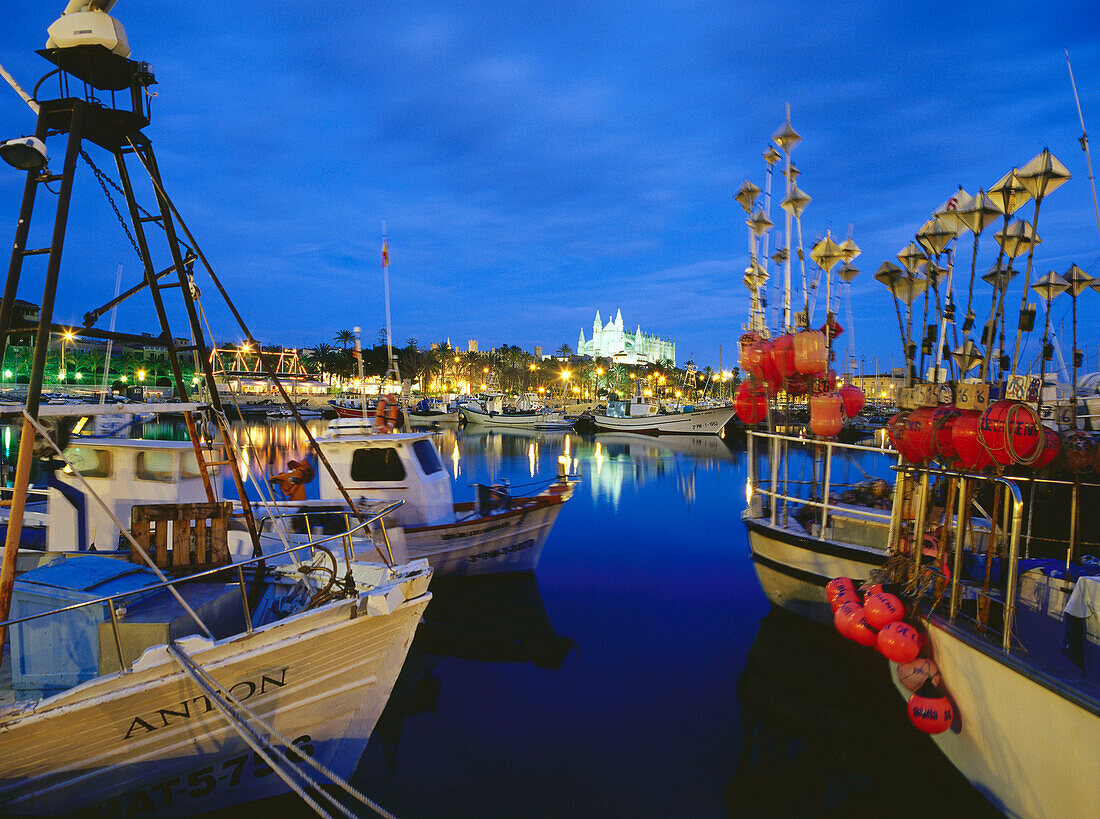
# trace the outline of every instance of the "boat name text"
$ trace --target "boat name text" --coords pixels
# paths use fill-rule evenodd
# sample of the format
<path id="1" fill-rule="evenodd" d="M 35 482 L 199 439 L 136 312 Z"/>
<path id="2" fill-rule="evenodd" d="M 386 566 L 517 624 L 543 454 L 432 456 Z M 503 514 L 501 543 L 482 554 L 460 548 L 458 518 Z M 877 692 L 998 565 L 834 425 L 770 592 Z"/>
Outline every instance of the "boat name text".
<path id="1" fill-rule="evenodd" d="M 123 738 L 128 740 L 136 736 L 141 737 L 159 729 L 211 712 L 214 708 L 208 696 L 202 694 L 193 698 L 180 702 L 178 706 L 167 707 L 133 718 Z M 228 688 L 227 692 L 218 691 L 223 697 L 226 692 L 241 701 L 245 701 L 257 694 L 265 694 L 269 689 L 286 686 L 285 678 L 288 667 L 284 667 L 275 672 L 260 675 L 259 679 L 247 679 L 239 681 Z"/>

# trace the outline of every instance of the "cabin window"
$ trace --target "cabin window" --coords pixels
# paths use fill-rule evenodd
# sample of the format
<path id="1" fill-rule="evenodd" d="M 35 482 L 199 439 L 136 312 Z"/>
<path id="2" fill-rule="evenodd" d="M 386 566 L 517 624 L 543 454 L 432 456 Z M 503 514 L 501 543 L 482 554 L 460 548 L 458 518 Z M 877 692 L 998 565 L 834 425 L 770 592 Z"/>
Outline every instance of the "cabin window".
<path id="1" fill-rule="evenodd" d="M 351 467 L 351 479 L 355 482 L 399 481 L 405 478 L 406 472 L 395 447 L 381 448 L 357 449 L 353 455 Z"/>
<path id="2" fill-rule="evenodd" d="M 72 447 L 65 450 L 65 455 L 80 474 L 88 478 L 98 478 L 111 477 L 111 452 L 106 449 L 99 449 L 88 447 Z M 71 475 L 74 470 L 67 466 L 62 471 Z"/>
<path id="3" fill-rule="evenodd" d="M 418 440 L 413 443 L 413 449 L 423 470 L 426 475 L 430 475 L 443 470 L 444 468 L 436 448 L 431 441 L 425 440 Z"/>
<path id="4" fill-rule="evenodd" d="M 188 451 L 183 454 L 181 461 L 180 477 L 184 480 L 189 480 L 201 477 L 201 472 L 199 468 L 197 459 L 193 451 Z"/>
<path id="5" fill-rule="evenodd" d="M 162 482 L 173 482 L 175 478 L 174 452 L 147 450 L 137 452 L 135 477 L 140 480 Z"/>

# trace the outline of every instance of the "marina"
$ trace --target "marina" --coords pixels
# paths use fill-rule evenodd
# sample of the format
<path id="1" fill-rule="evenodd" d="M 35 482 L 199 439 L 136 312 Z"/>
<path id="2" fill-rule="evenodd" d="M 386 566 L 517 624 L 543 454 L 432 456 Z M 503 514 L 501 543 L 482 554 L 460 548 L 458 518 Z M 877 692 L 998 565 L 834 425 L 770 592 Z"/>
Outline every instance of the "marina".
<path id="1" fill-rule="evenodd" d="M 1052 57 L 1047 36 L 1028 40 L 1025 68 L 992 64 L 979 94 L 972 56 L 952 93 L 919 88 L 932 43 L 985 54 L 1020 25 L 986 16 L 945 31 L 851 8 L 829 20 L 795 0 L 765 27 L 778 59 L 762 74 L 752 9 L 706 8 L 510 9 L 333 5 L 312 16 L 244 1 L 223 11 L 71 0 L 49 14 L 16 4 L 0 45 L 0 195 L 13 238 L 0 309 L 0 812 L 15 817 L 841 816 L 858 812 L 1024 817 L 1100 816 L 1100 790 L 1090 786 L 1100 748 L 1100 209 L 1086 127 L 1100 52 L 1076 33 Z M 869 60 L 901 27 L 912 29 L 912 55 Z M 799 47 L 834 32 L 852 45 L 830 61 Z"/>

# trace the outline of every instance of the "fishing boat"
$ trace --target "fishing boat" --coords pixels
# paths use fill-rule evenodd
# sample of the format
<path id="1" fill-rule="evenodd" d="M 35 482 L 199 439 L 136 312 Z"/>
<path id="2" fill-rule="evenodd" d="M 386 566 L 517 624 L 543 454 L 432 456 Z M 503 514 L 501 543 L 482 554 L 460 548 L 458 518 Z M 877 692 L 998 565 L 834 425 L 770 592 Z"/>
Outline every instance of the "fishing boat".
<path id="1" fill-rule="evenodd" d="M 869 450 L 836 443 L 835 400 L 813 402 L 830 388 L 829 382 L 811 387 L 809 438 L 751 430 L 745 523 L 762 586 L 774 604 L 820 619 L 832 619 L 844 635 L 877 647 L 890 659 L 892 675 L 914 725 L 932 735 L 937 747 L 1000 812 L 1015 817 L 1100 814 L 1100 790 L 1091 786 L 1096 748 L 1100 748 L 1100 578 L 1100 485 L 1093 476 L 1098 442 L 1078 416 L 1083 386 L 1077 376 L 1076 301 L 1093 279 L 1076 266 L 1032 280 L 1039 203 L 1071 176 L 1065 167 L 1047 149 L 973 197 L 960 190 L 940 207 L 898 256 L 901 267 L 887 261 L 876 275 L 894 297 L 908 376 L 887 430 L 892 448 L 881 450 L 878 478 L 842 478 L 846 452 L 866 457 Z M 1059 385 L 1045 372 L 1051 343 L 1050 303 L 1064 292 L 1073 299 L 1072 370 Z M 991 287 L 989 316 L 980 346 L 966 336 L 975 324 L 977 236 L 998 222 L 997 260 L 984 279 Z M 968 229 L 974 236 L 969 292 L 956 350 L 946 355 L 957 246 Z M 1027 296 L 1036 295 L 1047 306 L 1038 373 L 1021 372 L 1018 365 L 1029 327 Z M 1017 262 L 1025 256 L 1021 314 L 1014 344 L 997 331 Z M 927 327 L 920 348 L 912 339 L 913 313 L 921 295 Z M 1031 199 L 1035 205 L 1031 223 L 1011 216 Z M 749 357 L 771 353 L 755 338 Z M 782 382 L 781 364 L 772 359 L 771 379 Z M 898 605 L 882 602 L 882 588 L 896 594 Z M 754 417 L 760 405 L 752 395 L 745 408 Z"/>
<path id="2" fill-rule="evenodd" d="M 317 469 L 320 499 L 279 502 L 280 514 L 297 513 L 322 522 L 326 515 L 345 515 L 350 504 L 397 500 L 404 502 L 392 516 L 386 534 L 396 560 L 427 560 L 439 576 L 478 574 L 535 570 L 553 525 L 566 502 L 572 497 L 575 484 L 560 461 L 557 475 L 543 482 L 546 487 L 532 495 L 514 495 L 506 484 L 478 485 L 476 501 L 455 503 L 451 479 L 429 431 L 379 433 L 373 424 L 354 419 L 335 419 L 317 440 L 317 449 L 331 469 Z"/>
<path id="3" fill-rule="evenodd" d="M 34 339 L 34 358 L 23 408 L 0 580 L 0 812 L 6 815 L 192 815 L 291 790 L 321 813 L 350 798 L 362 809 L 378 807 L 347 783 L 391 692 L 427 603 L 431 569 L 425 562 L 395 563 L 381 541 L 369 561 L 343 545 L 352 538 L 384 532 L 384 516 L 400 506 L 396 500 L 360 510 L 348 530 L 263 552 L 216 383 L 182 233 L 221 294 L 224 290 L 165 189 L 148 136 L 154 79 L 149 64 L 131 59 L 122 26 L 105 11 L 109 3 L 69 3 L 41 54 L 55 66 L 25 99 L 37 115 L 35 135 L 3 143 L 0 156 L 26 173 L 23 197 L 0 312 L 0 360 L 14 329 Z M 41 398 L 64 247 L 78 158 L 92 166 L 102 151 L 118 169 L 122 206 L 112 206 L 142 258 L 144 288 L 152 300 L 172 378 L 189 439 L 185 444 L 117 442 L 109 453 L 87 440 L 68 445 Z M 19 568 L 32 467 L 35 463 L 81 487 L 80 498 L 58 485 L 46 550 L 59 559 Z M 192 403 L 163 293 L 179 294 L 196 364 L 207 396 Z M 29 325 L 15 320 L 13 307 L 24 263 L 37 257 L 47 260 L 39 320 Z M 149 488 L 120 507 L 98 498 L 90 485 L 117 464 Z M 36 192 L 56 184 L 52 238 L 41 250 L 29 242 L 44 231 L 35 224 Z M 228 466 L 239 492 L 238 507 L 214 495 L 210 470 Z M 140 163 L 157 201 L 141 206 L 128 167 Z M 58 137 L 67 144 L 61 169 L 47 170 L 45 142 Z M 152 238 L 164 238 L 157 251 L 171 258 L 169 284 L 157 277 Z M 142 335 L 97 331 L 90 319 L 80 335 L 140 342 Z M 92 507 L 111 520 L 111 535 L 87 532 Z M 81 289 L 94 294 L 97 278 L 82 268 Z M 180 502 L 180 483 L 202 492 Z M 81 406 L 57 405 L 58 413 L 83 413 Z M 244 337 L 257 343 L 234 307 Z M 332 546 L 343 555 L 340 576 Z"/>
<path id="4" fill-rule="evenodd" d="M 457 407 L 452 407 L 440 399 L 430 399 L 426 398 L 420 400 L 416 405 L 409 408 L 406 414 L 410 425 L 446 425 L 459 423 L 460 419 Z"/>
<path id="5" fill-rule="evenodd" d="M 534 407 L 521 396 L 510 406 L 505 406 L 502 394 L 487 394 L 479 402 L 469 401 L 458 404 L 458 410 L 462 423 L 473 426 L 501 426 L 536 429 L 538 424 L 547 425 L 554 421 L 564 420 L 564 412 L 552 417 L 552 410 L 545 406 Z"/>
<path id="6" fill-rule="evenodd" d="M 719 435 L 735 415 L 735 407 L 725 406 L 698 408 L 688 405 L 673 409 L 666 408 L 654 399 L 636 395 L 629 401 L 609 401 L 605 413 L 593 413 L 592 419 L 598 430 L 650 434 L 684 434 L 693 435 L 708 434 Z"/>

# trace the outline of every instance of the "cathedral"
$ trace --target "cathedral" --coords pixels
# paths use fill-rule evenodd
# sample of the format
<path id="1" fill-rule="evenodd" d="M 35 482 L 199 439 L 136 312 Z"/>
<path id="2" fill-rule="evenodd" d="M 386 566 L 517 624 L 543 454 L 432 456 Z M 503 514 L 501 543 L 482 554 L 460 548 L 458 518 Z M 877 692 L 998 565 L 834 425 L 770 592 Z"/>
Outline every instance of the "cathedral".
<path id="1" fill-rule="evenodd" d="M 596 312 L 591 339 L 586 341 L 582 328 L 577 347 L 577 355 L 612 358 L 615 362 L 633 365 L 653 363 L 664 360 L 670 361 L 675 365 L 675 342 L 671 340 L 663 340 L 654 335 L 644 334 L 639 325 L 633 333 L 624 331 L 623 321 L 621 311 L 617 311 L 614 321 L 609 319 L 605 326 L 602 322 L 599 311 Z"/>

